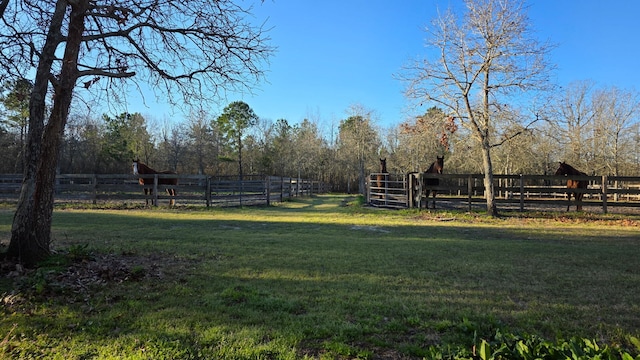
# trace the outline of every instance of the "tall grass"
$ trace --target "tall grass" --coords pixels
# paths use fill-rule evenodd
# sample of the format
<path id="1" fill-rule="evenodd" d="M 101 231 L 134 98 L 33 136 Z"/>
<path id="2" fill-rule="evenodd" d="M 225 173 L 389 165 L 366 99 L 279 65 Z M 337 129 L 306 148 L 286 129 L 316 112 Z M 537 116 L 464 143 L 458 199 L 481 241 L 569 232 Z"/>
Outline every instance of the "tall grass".
<path id="1" fill-rule="evenodd" d="M 177 208 L 113 210 L 105 209 L 57 209 L 54 214 L 54 248 L 60 252 L 47 264 L 22 276 L 0 278 L 0 300 L 3 304 L 0 328 L 0 354 L 26 358 L 127 358 L 131 359 L 184 358 L 260 359 L 429 357 L 434 348 L 471 349 L 478 339 L 491 339 L 498 333 L 533 335 L 548 339 L 587 338 L 613 346 L 627 346 L 630 336 L 640 337 L 640 272 L 640 233 L 636 218 L 619 216 L 514 214 L 501 219 L 488 219 L 478 214 L 379 210 L 364 208 L 345 196 L 329 195 L 283 203 L 270 207 L 230 209 Z M 0 241 L 8 241 L 12 211 L 0 209 Z M 74 273 L 80 286 L 73 285 Z"/>

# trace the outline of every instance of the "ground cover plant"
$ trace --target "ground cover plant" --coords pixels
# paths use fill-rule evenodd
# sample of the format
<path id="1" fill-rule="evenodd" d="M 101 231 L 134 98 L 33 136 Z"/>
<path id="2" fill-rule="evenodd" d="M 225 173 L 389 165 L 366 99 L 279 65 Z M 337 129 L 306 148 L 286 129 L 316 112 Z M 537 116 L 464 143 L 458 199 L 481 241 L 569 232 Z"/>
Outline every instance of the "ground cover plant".
<path id="1" fill-rule="evenodd" d="M 480 213 L 374 210 L 345 195 L 324 195 L 263 207 L 225 208 L 179 207 L 175 208 L 101 207 L 58 207 L 54 213 L 55 256 L 36 269 L 24 269 L 3 261 L 0 279 L 0 357 L 17 358 L 100 359 L 319 359 L 520 358 L 638 358 L 640 327 L 639 218 L 634 216 L 554 213 L 510 213 L 493 220 Z M 0 242 L 8 242 L 13 211 L 8 207 L 0 208 Z"/>

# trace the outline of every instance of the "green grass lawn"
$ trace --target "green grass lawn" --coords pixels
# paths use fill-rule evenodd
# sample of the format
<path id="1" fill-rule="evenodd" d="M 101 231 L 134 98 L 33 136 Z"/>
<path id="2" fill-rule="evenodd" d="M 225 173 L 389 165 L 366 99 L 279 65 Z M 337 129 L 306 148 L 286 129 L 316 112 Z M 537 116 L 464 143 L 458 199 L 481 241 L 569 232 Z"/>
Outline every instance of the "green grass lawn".
<path id="1" fill-rule="evenodd" d="M 84 209 L 59 208 L 54 212 L 53 247 L 59 253 L 39 269 L 0 277 L 0 356 L 22 358 L 97 359 L 193 359 L 420 358 L 461 348 L 469 352 L 479 339 L 493 339 L 498 332 L 549 339 L 590 338 L 602 345 L 629 347 L 630 336 L 640 337 L 640 218 L 620 215 L 513 213 L 499 219 L 487 219 L 481 214 L 379 210 L 359 206 L 342 195 L 326 195 L 283 203 L 271 207 L 219 208 Z M 9 242 L 13 209 L 0 208 L 0 242 Z"/>

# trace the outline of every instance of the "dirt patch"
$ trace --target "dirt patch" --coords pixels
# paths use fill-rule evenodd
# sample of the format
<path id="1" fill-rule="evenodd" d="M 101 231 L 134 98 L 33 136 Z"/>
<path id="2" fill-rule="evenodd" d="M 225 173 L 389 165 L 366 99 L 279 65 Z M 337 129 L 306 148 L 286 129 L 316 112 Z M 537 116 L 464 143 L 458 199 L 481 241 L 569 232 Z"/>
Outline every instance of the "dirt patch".
<path id="1" fill-rule="evenodd" d="M 16 311 L 28 303 L 27 299 L 53 298 L 70 303 L 86 301 L 95 293 L 106 286 L 128 282 L 135 282 L 147 279 L 163 279 L 174 272 L 179 267 L 184 268 L 188 260 L 164 254 L 143 255 L 133 254 L 87 254 L 83 257 L 73 256 L 69 254 L 54 254 L 47 264 L 37 268 L 26 268 L 16 262 L 5 260 L 0 261 L 0 276 L 12 283 L 11 288 L 0 293 L 0 303 L 5 310 Z M 189 261 L 189 266 L 193 266 L 193 261 Z"/>

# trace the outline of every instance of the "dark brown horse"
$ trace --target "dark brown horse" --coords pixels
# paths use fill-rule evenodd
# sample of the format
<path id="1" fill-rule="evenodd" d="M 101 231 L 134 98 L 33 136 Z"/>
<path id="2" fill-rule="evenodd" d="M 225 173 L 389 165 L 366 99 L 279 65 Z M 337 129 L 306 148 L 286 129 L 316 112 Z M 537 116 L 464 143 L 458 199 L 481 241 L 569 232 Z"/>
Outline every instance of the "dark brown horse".
<path id="1" fill-rule="evenodd" d="M 384 188 L 385 188 L 387 183 L 386 181 L 386 177 L 388 173 L 386 165 L 386 158 L 384 159 L 380 158 L 380 172 L 377 176 L 377 188 L 378 186 L 377 192 L 379 192 Z M 385 197 L 382 195 L 377 196 L 381 198 Z"/>
<path id="2" fill-rule="evenodd" d="M 581 180 L 567 179 L 567 189 L 569 190 L 567 193 L 568 199 L 567 212 L 570 208 L 571 195 L 573 194 L 576 202 L 576 211 L 582 211 L 582 206 L 581 202 L 584 194 L 584 192 L 569 191 L 572 189 L 587 189 L 588 182 L 585 180 Z M 587 174 L 578 170 L 564 162 L 560 162 L 559 167 L 554 175 L 575 176 L 587 176 Z"/>
<path id="3" fill-rule="evenodd" d="M 437 190 L 433 188 L 439 186 L 439 179 L 435 178 L 425 178 L 424 181 L 425 185 L 426 205 L 427 209 L 429 202 L 429 196 L 431 192 L 433 195 L 433 210 L 436 206 L 436 201 L 435 201 Z M 442 174 L 443 168 L 444 156 L 441 157 L 437 156 L 437 160 L 433 163 L 430 166 L 425 172 L 425 174 Z"/>
<path id="4" fill-rule="evenodd" d="M 134 175 L 170 174 L 175 175 L 177 173 L 170 171 L 156 171 L 138 160 L 133 160 L 132 166 Z M 144 190 L 145 196 L 153 196 L 153 188 L 147 188 L 148 185 L 154 186 L 154 177 L 139 177 L 139 184 L 145 186 Z M 178 182 L 178 177 L 173 178 L 159 177 L 158 180 L 158 185 L 169 185 L 176 186 Z M 176 191 L 174 187 L 167 187 L 166 191 L 171 198 L 169 202 L 172 207 L 175 203 Z M 146 203 L 148 206 L 148 198 L 146 198 Z"/>

